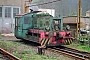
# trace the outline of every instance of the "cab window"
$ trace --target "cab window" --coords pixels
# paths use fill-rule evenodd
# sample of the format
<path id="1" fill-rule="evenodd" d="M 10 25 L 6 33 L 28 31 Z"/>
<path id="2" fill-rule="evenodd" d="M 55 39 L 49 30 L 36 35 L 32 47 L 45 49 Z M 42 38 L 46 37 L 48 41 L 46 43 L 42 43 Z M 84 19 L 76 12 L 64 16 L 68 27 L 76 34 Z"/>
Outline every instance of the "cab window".
<path id="1" fill-rule="evenodd" d="M 20 17 L 16 17 L 18 18 L 15 18 L 15 26 L 20 26 Z"/>
<path id="2" fill-rule="evenodd" d="M 48 31 L 50 30 L 50 17 L 46 17 L 45 20 L 46 21 L 45 24 L 45 30 Z"/>
<path id="3" fill-rule="evenodd" d="M 53 26 L 54 24 L 53 28 L 54 26 L 54 30 L 60 30 L 60 20 L 56 20 L 58 19 L 54 20 L 53 21 Z"/>
<path id="4" fill-rule="evenodd" d="M 30 24 L 30 17 L 29 16 L 25 16 L 24 19 L 24 24 Z"/>
<path id="5" fill-rule="evenodd" d="M 39 29 L 43 29 L 43 18 L 37 18 Z"/>

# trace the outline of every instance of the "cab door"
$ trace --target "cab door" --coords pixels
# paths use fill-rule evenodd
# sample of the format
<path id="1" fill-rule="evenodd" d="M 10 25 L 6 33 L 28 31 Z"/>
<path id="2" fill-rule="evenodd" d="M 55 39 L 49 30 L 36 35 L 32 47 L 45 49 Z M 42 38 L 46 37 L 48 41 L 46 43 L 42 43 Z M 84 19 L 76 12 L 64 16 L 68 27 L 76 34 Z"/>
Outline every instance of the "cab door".
<path id="1" fill-rule="evenodd" d="M 23 18 L 22 30 L 22 34 L 23 38 L 27 38 L 27 34 L 26 36 L 28 29 L 32 28 L 32 19 L 29 15 L 25 15 Z"/>
<path id="2" fill-rule="evenodd" d="M 16 38 L 21 38 L 20 35 L 21 28 L 20 25 L 20 21 L 21 17 L 15 17 L 15 25 L 14 34 Z"/>

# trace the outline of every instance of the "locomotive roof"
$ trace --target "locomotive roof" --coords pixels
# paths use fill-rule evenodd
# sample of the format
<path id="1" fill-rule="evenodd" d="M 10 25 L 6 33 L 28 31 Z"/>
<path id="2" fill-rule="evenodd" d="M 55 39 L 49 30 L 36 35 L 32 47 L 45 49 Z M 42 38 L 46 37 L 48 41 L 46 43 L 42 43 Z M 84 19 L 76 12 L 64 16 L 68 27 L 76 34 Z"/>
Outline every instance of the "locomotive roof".
<path id="1" fill-rule="evenodd" d="M 36 13 L 41 12 L 43 11 L 33 11 L 30 13 Z"/>
<path id="2" fill-rule="evenodd" d="M 34 13 L 43 12 L 41 11 L 35 11 L 28 13 L 18 14 L 15 16 L 22 16 L 26 14 Z"/>
<path id="3" fill-rule="evenodd" d="M 45 13 L 47 12 L 40 11 L 33 11 L 29 13 L 26 14 L 36 13 L 40 13 L 38 12 Z"/>
<path id="4" fill-rule="evenodd" d="M 19 14 L 18 14 L 14 17 L 19 17 L 29 14 L 37 13 L 38 15 L 39 13 L 40 12 L 40 14 L 42 13 L 46 13 L 44 12 L 40 11 L 33 11 L 29 13 Z M 48 15 L 50 15 L 49 12 Z"/>
<path id="5" fill-rule="evenodd" d="M 22 14 L 18 14 L 14 17 L 20 17 L 26 14 L 26 13 Z"/>
<path id="6" fill-rule="evenodd" d="M 34 13 L 38 15 L 39 16 L 40 15 L 41 16 L 42 15 L 43 17 L 44 14 L 48 16 L 50 16 L 50 14 L 46 12 L 40 11 L 33 11 L 31 12 L 23 15 L 31 14 L 35 14 Z"/>

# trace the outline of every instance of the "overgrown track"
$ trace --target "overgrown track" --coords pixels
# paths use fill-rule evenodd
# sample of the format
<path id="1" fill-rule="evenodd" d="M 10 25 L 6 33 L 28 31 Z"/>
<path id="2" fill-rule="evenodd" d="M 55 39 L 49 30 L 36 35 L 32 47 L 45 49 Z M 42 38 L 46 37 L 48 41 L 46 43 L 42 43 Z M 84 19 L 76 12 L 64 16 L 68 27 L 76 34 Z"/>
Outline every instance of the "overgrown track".
<path id="1" fill-rule="evenodd" d="M 6 51 L 0 48 L 0 53 L 7 57 L 8 57 L 9 60 L 22 60 L 18 58 Z"/>
<path id="2" fill-rule="evenodd" d="M 81 51 L 74 49 L 62 46 L 58 46 L 60 47 L 50 47 L 46 49 L 48 49 L 55 52 L 66 55 L 73 58 L 77 60 L 90 60 L 90 53 Z"/>

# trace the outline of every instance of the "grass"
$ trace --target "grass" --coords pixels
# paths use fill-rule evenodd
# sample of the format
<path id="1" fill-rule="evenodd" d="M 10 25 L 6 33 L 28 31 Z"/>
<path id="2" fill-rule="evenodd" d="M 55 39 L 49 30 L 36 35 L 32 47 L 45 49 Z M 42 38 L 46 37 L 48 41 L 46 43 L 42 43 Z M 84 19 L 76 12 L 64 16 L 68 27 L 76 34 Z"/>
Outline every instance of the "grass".
<path id="1" fill-rule="evenodd" d="M 80 46 L 82 45 L 78 46 L 78 49 L 85 51 L 90 52 L 90 48 L 87 46 Z"/>
<path id="2" fill-rule="evenodd" d="M 12 52 L 12 50 L 13 52 L 15 48 L 16 50 L 16 46 L 17 46 L 21 45 L 15 42 L 9 41 L 9 42 L 5 40 L 0 40 L 0 47 Z"/>
<path id="3" fill-rule="evenodd" d="M 0 48 L 2 48 L 10 52 L 19 58 L 23 60 L 64 60 L 62 59 L 64 58 L 60 59 L 59 57 L 55 57 L 49 56 L 39 55 L 32 50 L 27 48 L 30 48 L 26 46 L 28 45 L 25 45 L 19 42 L 16 42 L 3 40 L 0 39 Z"/>
<path id="4" fill-rule="evenodd" d="M 3 60 L 1 57 L 0 60 Z"/>
<path id="5" fill-rule="evenodd" d="M 16 52 L 18 51 L 11 53 L 13 54 L 19 58 L 22 58 L 22 60 L 29 60 L 27 59 L 36 60 L 53 60 L 58 58 L 55 58 L 51 57 L 40 55 L 39 55 L 35 53 L 31 50 L 27 50 L 29 51 L 24 51 L 21 53 Z"/>
<path id="6" fill-rule="evenodd" d="M 70 45 L 65 45 L 72 48 L 73 48 L 84 51 L 89 52 L 90 52 L 90 49 L 86 43 L 85 45 L 75 44 L 74 43 Z"/>
<path id="7" fill-rule="evenodd" d="M 45 56 L 43 55 L 39 55 L 35 53 L 31 50 L 28 50 L 26 51 L 21 52 L 23 53 L 13 52 L 14 55 L 20 58 L 22 58 L 22 60 L 29 60 L 27 59 L 36 60 L 53 60 L 58 58 Z"/>
<path id="8" fill-rule="evenodd" d="M 0 47 L 4 49 L 5 49 L 13 54 L 19 58 L 23 60 L 67 60 L 65 59 L 69 60 L 71 60 L 63 56 L 59 56 L 61 57 L 55 55 L 54 53 L 54 56 L 50 56 L 38 55 L 37 53 L 30 49 L 27 49 L 30 47 L 19 42 L 15 42 L 3 40 L 0 39 Z M 69 47 L 78 49 L 84 51 L 90 52 L 90 48 L 88 48 L 88 45 L 85 45 L 75 44 L 74 43 L 70 45 L 65 45 Z"/>

